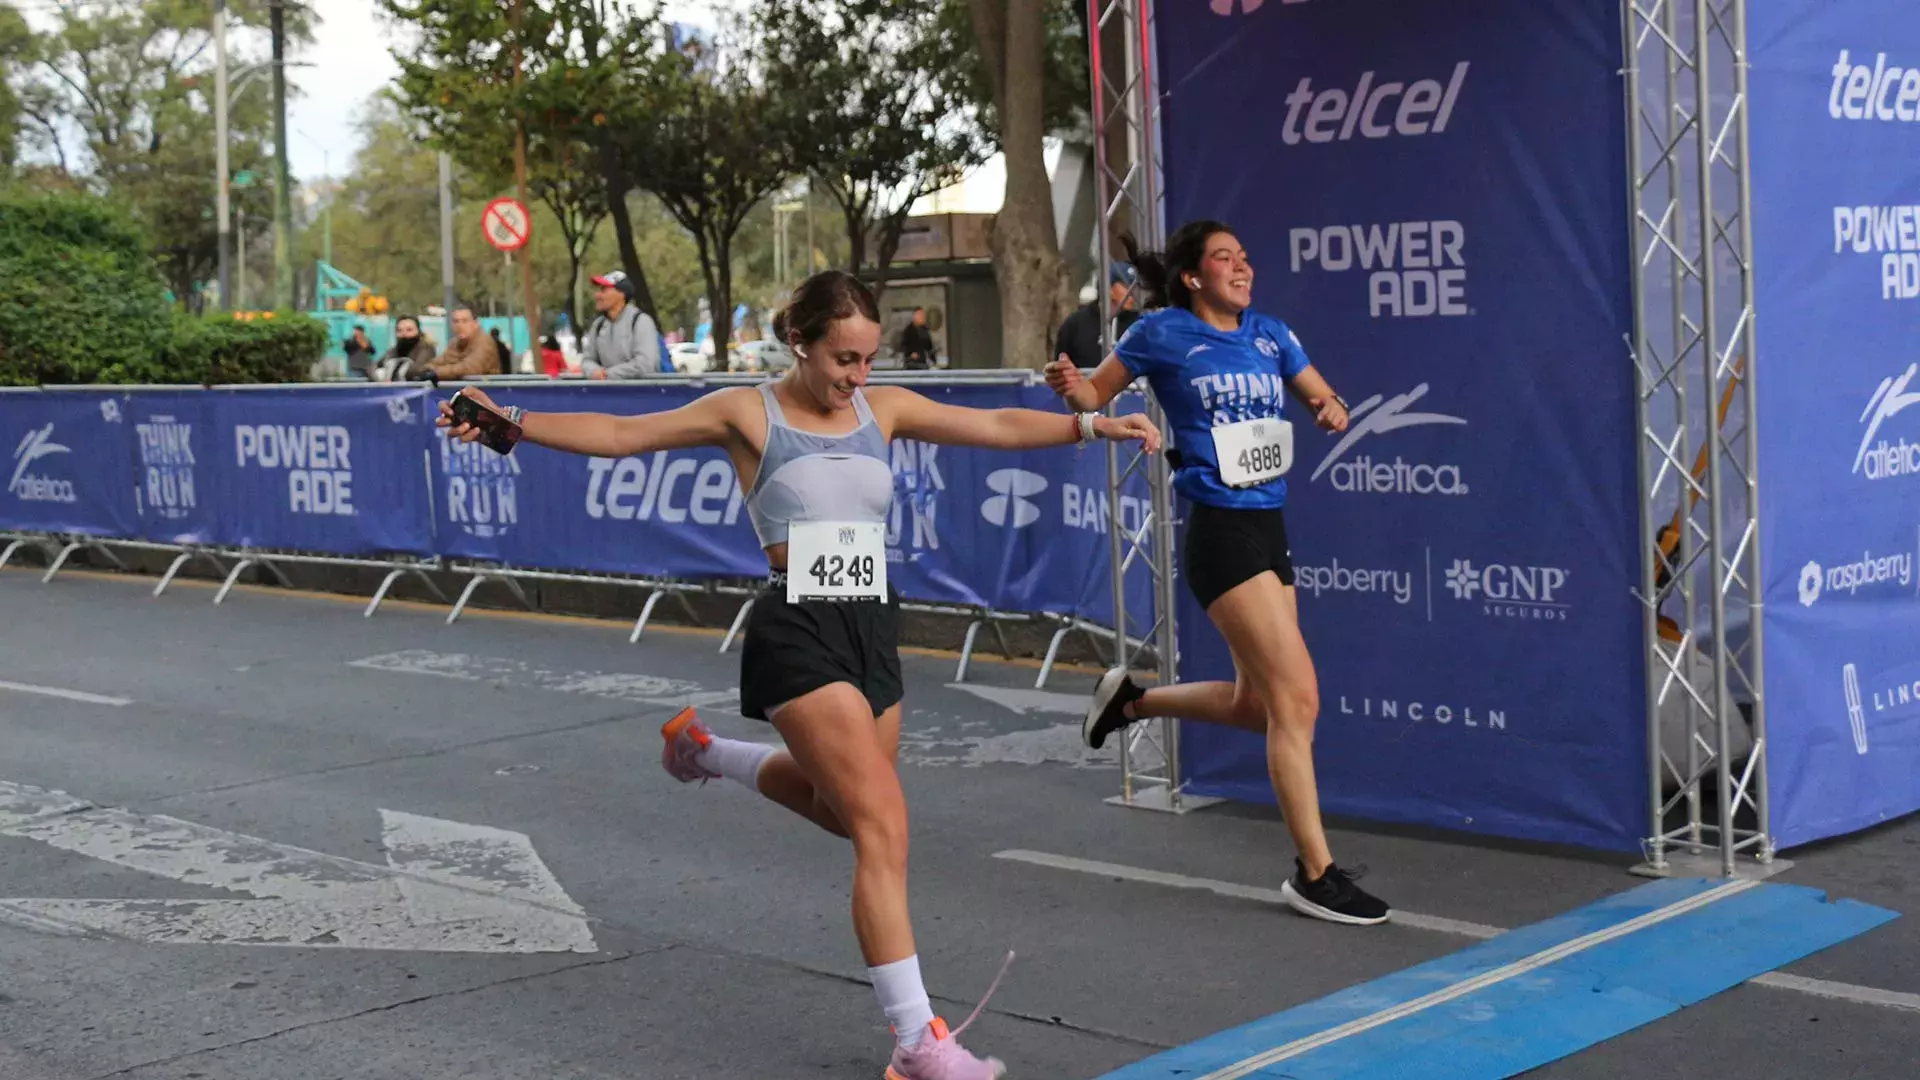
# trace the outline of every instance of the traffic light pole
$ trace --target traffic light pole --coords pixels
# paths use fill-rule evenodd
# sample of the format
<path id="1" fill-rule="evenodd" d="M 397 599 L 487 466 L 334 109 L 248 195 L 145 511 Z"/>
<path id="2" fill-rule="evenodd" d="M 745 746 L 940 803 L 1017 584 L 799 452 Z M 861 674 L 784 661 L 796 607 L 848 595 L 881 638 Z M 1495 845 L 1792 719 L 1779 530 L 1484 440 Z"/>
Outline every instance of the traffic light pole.
<path id="1" fill-rule="evenodd" d="M 293 305 L 293 274 L 291 236 L 291 205 L 286 108 L 284 0 L 271 0 L 270 15 L 275 143 L 274 237 L 273 242 L 275 265 L 273 299 L 275 310 L 290 310 Z"/>
<path id="2" fill-rule="evenodd" d="M 438 154 L 443 305 L 449 317 L 456 302 L 455 283 L 454 217 L 450 155 L 443 151 Z"/>

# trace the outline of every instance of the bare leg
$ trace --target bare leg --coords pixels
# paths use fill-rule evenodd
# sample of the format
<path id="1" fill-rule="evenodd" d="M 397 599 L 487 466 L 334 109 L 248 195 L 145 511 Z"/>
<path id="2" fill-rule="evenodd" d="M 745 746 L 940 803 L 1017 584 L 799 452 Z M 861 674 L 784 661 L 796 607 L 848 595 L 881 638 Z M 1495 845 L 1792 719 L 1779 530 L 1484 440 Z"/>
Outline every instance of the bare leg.
<path id="1" fill-rule="evenodd" d="M 782 750 L 775 753 L 762 767 L 757 778 L 757 788 L 763 796 L 811 821 L 828 832 L 844 837 L 848 835 L 840 820 L 789 751 Z M 896 762 L 902 713 L 901 704 L 897 703 L 872 721 L 888 761 Z"/>
<path id="2" fill-rule="evenodd" d="M 907 893 L 908 827 L 906 802 L 892 758 L 864 696 L 847 683 L 835 683 L 795 699 L 780 710 L 773 722 L 786 741 L 794 765 L 841 828 L 836 830 L 852 839 L 855 855 L 852 910 L 855 933 L 868 966 L 879 966 L 912 957 L 916 952 L 909 914 Z M 897 738 L 898 713 L 895 707 L 891 726 Z M 798 798 L 795 785 L 784 792 Z"/>

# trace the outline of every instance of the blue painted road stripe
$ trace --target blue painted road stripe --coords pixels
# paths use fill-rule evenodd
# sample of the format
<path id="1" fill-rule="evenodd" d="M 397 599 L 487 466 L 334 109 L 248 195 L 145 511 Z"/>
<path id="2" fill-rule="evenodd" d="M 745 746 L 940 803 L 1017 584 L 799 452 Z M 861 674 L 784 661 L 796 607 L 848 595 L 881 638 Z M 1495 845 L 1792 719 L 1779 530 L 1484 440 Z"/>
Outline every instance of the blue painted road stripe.
<path id="1" fill-rule="evenodd" d="M 1433 961 L 1165 1053 L 1109 1074 L 1104 1080 L 1230 1080 L 1285 1077 L 1295 1080 L 1490 1080 L 1517 1074 L 1596 1044 L 1889 921 L 1895 913 L 1851 902 L 1830 903 L 1814 889 L 1746 882 L 1660 881 Z"/>

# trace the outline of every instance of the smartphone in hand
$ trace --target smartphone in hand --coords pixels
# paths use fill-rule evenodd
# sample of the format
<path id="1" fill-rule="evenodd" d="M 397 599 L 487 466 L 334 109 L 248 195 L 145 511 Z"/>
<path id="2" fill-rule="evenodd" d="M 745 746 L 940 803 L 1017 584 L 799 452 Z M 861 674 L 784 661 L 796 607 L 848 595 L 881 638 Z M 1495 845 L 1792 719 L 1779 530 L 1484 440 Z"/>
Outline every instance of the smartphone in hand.
<path id="1" fill-rule="evenodd" d="M 505 414 L 487 406 L 472 397 L 462 394 L 453 398 L 451 404 L 453 420 L 458 424 L 470 424 L 481 432 L 480 442 L 497 453 L 506 454 L 511 452 L 522 436 L 521 426 Z"/>

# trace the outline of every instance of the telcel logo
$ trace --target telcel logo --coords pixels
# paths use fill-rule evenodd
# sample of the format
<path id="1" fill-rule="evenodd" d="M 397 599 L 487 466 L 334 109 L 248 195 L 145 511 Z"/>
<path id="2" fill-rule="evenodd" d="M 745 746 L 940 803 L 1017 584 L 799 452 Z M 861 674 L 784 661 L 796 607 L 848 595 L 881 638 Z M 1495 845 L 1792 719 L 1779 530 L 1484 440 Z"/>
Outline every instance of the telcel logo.
<path id="1" fill-rule="evenodd" d="M 1288 109 L 1282 132 L 1284 144 L 1345 142 L 1357 136 L 1374 141 L 1397 135 L 1410 137 L 1444 133 L 1465 83 L 1471 62 L 1456 63 L 1450 80 L 1444 84 L 1435 79 L 1379 82 L 1376 71 L 1363 72 L 1352 92 L 1338 87 L 1315 91 L 1311 77 L 1302 77 L 1295 90 L 1284 99 Z M 1397 99 L 1398 107 L 1389 111 L 1384 106 Z"/>
<path id="2" fill-rule="evenodd" d="M 1873 67 L 1852 64 L 1849 50 L 1843 49 L 1832 72 L 1833 78 L 1829 101 L 1829 115 L 1835 119 L 1908 123 L 1920 121 L 1920 69 L 1889 66 L 1887 53 L 1879 53 Z"/>

